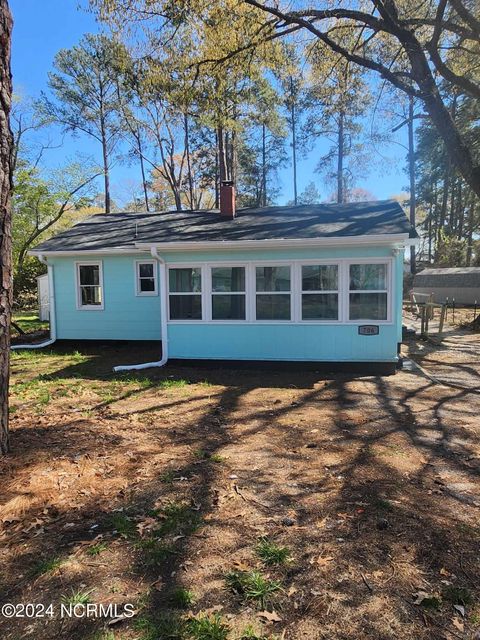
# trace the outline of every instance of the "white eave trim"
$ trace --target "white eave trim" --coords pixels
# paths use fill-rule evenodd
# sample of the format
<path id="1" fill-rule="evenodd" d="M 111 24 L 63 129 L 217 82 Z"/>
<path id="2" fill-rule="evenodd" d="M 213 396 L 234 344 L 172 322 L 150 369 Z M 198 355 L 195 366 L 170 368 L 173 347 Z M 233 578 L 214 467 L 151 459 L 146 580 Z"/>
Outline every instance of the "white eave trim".
<path id="1" fill-rule="evenodd" d="M 201 241 L 153 243 L 135 243 L 136 248 L 145 250 L 155 247 L 164 252 L 168 252 L 181 250 L 198 251 L 213 249 L 220 250 L 224 249 L 273 248 L 297 248 L 335 246 L 368 245 L 399 246 L 408 246 L 419 243 L 419 239 L 410 239 L 407 233 L 403 234 L 362 235 L 358 236 L 330 237 L 295 239 L 274 239 L 252 240 L 220 241 Z"/>
<path id="2" fill-rule="evenodd" d="M 278 239 L 218 241 L 139 242 L 131 247 L 121 247 L 105 249 L 84 249 L 63 251 L 59 250 L 53 251 L 44 250 L 40 251 L 33 250 L 28 252 L 32 256 L 44 255 L 49 256 L 97 255 L 126 254 L 134 255 L 149 251 L 153 248 L 166 252 L 183 251 L 227 250 L 236 249 L 287 248 L 334 247 L 358 245 L 371 245 L 401 247 L 414 246 L 420 243 L 420 238 L 409 238 L 408 233 L 400 234 L 365 235 L 339 237 L 339 236 L 315 238 L 293 239 Z"/>
<path id="3" fill-rule="evenodd" d="M 32 250 L 28 251 L 28 255 L 36 257 L 42 255 L 55 257 L 56 256 L 61 257 L 76 256 L 80 255 L 85 256 L 92 255 L 96 256 L 109 255 L 125 255 L 140 256 L 144 254 L 146 250 L 144 249 L 141 250 L 135 246 L 130 247 L 116 247 L 105 249 L 88 249 L 66 250 Z"/>

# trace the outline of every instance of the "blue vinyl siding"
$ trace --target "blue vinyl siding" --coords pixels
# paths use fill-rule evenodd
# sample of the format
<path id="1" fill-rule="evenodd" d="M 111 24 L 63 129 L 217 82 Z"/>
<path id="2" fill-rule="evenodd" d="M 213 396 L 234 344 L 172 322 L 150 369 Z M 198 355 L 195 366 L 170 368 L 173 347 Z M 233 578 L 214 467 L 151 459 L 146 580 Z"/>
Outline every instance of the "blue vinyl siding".
<path id="1" fill-rule="evenodd" d="M 51 262 L 54 266 L 55 304 L 56 308 L 57 339 L 140 340 L 161 340 L 160 320 L 160 297 L 156 295 L 143 297 L 135 295 L 135 260 L 141 259 L 142 255 L 108 256 L 96 256 L 91 254 L 83 256 L 64 258 L 50 258 Z M 77 309 L 75 262 L 90 261 L 102 262 L 103 270 L 103 290 L 104 310 Z M 147 255 L 144 259 L 148 260 L 152 258 Z"/>
<path id="2" fill-rule="evenodd" d="M 392 323 L 380 325 L 378 336 L 359 336 L 357 324 L 339 324 L 223 323 L 207 324 L 202 322 L 168 323 L 169 358 L 334 361 L 395 361 L 397 353 L 397 343 L 401 340 L 403 251 L 393 261 Z M 58 339 L 84 339 L 161 340 L 160 296 L 135 297 L 135 260 L 151 258 L 148 254 L 97 257 L 91 254 L 77 257 L 53 258 L 56 302 L 57 334 Z M 205 252 L 178 252 L 165 254 L 167 264 L 267 260 L 300 260 L 348 258 L 392 258 L 392 248 L 359 244 L 358 246 L 305 249 L 248 250 Z M 78 310 L 76 304 L 75 261 L 101 261 L 103 266 L 104 310 Z"/>

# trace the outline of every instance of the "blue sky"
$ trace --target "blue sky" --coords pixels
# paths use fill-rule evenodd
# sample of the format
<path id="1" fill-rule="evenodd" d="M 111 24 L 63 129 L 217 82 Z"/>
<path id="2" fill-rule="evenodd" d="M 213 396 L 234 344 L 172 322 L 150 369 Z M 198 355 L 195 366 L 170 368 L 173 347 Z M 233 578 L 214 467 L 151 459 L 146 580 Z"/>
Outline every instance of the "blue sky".
<path id="1" fill-rule="evenodd" d="M 68 48 L 77 43 L 84 33 L 97 31 L 101 28 L 92 14 L 78 8 L 79 0 L 10 0 L 14 21 L 12 67 L 15 91 L 23 96 L 38 97 L 41 91 L 47 91 L 48 73 L 51 69 L 54 56 L 59 49 Z M 358 186 L 365 188 L 380 199 L 399 193 L 408 181 L 404 171 L 405 157 L 403 148 L 394 145 L 385 152 L 391 161 L 385 163 L 379 155 L 376 165 L 370 176 L 358 182 Z M 61 166 L 68 158 L 72 159 L 76 152 L 86 153 L 100 160 L 100 150 L 97 144 L 83 136 L 73 137 L 68 135 L 63 138 L 63 145 L 59 148 L 48 152 L 47 161 L 51 166 Z M 300 192 L 310 181 L 315 181 L 323 199 L 327 198 L 332 188 L 324 184 L 320 176 L 314 173 L 317 158 L 325 152 L 326 144 L 321 141 L 308 157 L 300 162 L 298 176 Z M 139 169 L 134 165 L 129 167 L 118 164 L 112 169 L 112 188 L 114 199 L 121 201 L 127 199 L 132 184 L 139 182 Z M 278 199 L 280 204 L 292 198 L 292 188 L 291 168 L 282 169 L 280 176 L 281 194 Z M 62 138 L 59 132 L 58 141 Z"/>

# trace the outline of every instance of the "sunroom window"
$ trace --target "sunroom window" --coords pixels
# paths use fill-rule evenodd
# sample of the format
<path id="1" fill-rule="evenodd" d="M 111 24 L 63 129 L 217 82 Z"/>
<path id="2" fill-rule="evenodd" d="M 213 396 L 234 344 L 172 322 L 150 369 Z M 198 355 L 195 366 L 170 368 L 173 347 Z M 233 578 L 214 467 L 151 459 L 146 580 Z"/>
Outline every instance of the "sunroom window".
<path id="1" fill-rule="evenodd" d="M 387 320 L 388 316 L 388 294 L 387 275 L 388 271 L 387 264 L 379 263 L 375 264 L 351 264 L 349 270 L 349 320 Z"/>
<path id="2" fill-rule="evenodd" d="M 338 320 L 338 265 L 302 265 L 302 320 Z"/>
<path id="3" fill-rule="evenodd" d="M 187 268 L 169 268 L 169 314 L 170 320 L 202 320 L 202 288 L 201 267 Z"/>
<path id="4" fill-rule="evenodd" d="M 157 282 L 155 264 L 154 262 L 136 262 L 137 288 L 137 295 L 155 295 L 157 292 Z"/>
<path id="5" fill-rule="evenodd" d="M 290 266 L 256 266 L 256 320 L 291 320 L 291 279 Z"/>
<path id="6" fill-rule="evenodd" d="M 211 272 L 212 298 L 212 320 L 245 320 L 246 316 L 245 267 L 212 267 Z"/>
<path id="7" fill-rule="evenodd" d="M 83 264 L 77 264 L 78 301 L 78 306 L 82 308 L 102 308 L 103 302 L 101 279 L 101 267 L 100 263 L 87 263 Z"/>

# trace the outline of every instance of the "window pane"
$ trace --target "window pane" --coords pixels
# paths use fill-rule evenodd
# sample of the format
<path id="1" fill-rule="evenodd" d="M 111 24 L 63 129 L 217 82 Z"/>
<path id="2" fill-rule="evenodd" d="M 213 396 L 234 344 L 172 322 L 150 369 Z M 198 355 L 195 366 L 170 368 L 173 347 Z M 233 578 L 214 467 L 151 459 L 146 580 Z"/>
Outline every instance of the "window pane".
<path id="1" fill-rule="evenodd" d="M 139 275 L 142 279 L 143 277 L 147 278 L 153 278 L 154 276 L 154 268 L 153 264 L 149 263 L 144 263 L 146 264 L 139 264 Z"/>
<path id="2" fill-rule="evenodd" d="M 202 320 L 202 310 L 201 295 L 170 295 L 170 320 L 182 320 L 189 319 Z"/>
<path id="3" fill-rule="evenodd" d="M 272 267 L 256 267 L 256 291 L 268 291 L 272 292 L 279 291 L 290 291 L 290 266 L 276 266 Z"/>
<path id="4" fill-rule="evenodd" d="M 338 286 L 338 269 L 337 265 L 306 265 L 302 267 L 302 290 L 307 291 L 337 290 Z"/>
<path id="5" fill-rule="evenodd" d="M 230 320 L 244 320 L 246 316 L 245 313 L 245 295 L 229 295 L 217 294 L 212 296 L 212 319 L 217 320 L 221 320 L 225 319 Z"/>
<path id="6" fill-rule="evenodd" d="M 169 288 L 171 292 L 201 292 L 201 268 L 176 268 L 169 270 Z"/>
<path id="7" fill-rule="evenodd" d="M 350 290 L 383 290 L 387 288 L 386 283 L 386 277 L 387 265 L 383 264 L 352 264 L 350 267 Z"/>
<path id="8" fill-rule="evenodd" d="M 387 293 L 354 293 L 350 295 L 350 319 L 353 320 L 361 319 L 370 320 L 387 320 Z"/>
<path id="9" fill-rule="evenodd" d="M 256 296 L 256 316 L 257 320 L 290 320 L 290 295 L 280 294 L 273 295 L 261 294 Z"/>
<path id="10" fill-rule="evenodd" d="M 81 302 L 82 306 L 91 305 L 101 305 L 101 288 L 98 286 L 81 286 Z"/>
<path id="11" fill-rule="evenodd" d="M 79 275 L 80 285 L 99 285 L 99 274 L 100 270 L 99 265 L 79 265 Z"/>
<path id="12" fill-rule="evenodd" d="M 139 282 L 141 292 L 154 292 L 155 290 L 155 282 L 154 278 L 141 278 Z"/>
<path id="13" fill-rule="evenodd" d="M 212 269 L 212 291 L 217 292 L 238 292 L 245 291 L 245 267 L 216 267 Z"/>
<path id="14" fill-rule="evenodd" d="M 305 320 L 338 319 L 338 294 L 302 294 L 302 319 Z"/>

